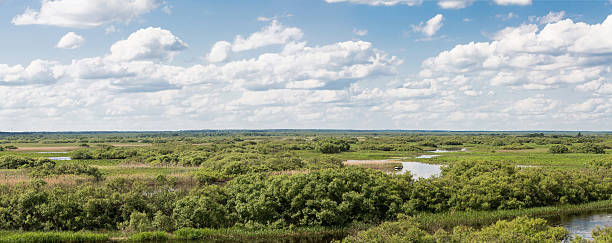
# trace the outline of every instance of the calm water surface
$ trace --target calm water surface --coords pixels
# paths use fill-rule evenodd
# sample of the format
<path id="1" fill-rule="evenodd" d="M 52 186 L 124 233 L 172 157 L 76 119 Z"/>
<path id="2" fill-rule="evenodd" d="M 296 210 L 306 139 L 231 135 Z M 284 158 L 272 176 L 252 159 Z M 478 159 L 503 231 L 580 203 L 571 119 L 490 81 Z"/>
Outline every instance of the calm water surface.
<path id="1" fill-rule="evenodd" d="M 423 158 L 432 158 L 440 156 L 441 155 L 421 155 L 414 158 L 420 159 Z"/>
<path id="2" fill-rule="evenodd" d="M 434 176 L 440 175 L 441 171 L 441 165 L 421 163 L 422 162 L 402 162 L 403 169 L 397 174 L 403 174 L 409 172 L 415 177 L 413 178 L 428 178 Z"/>
<path id="3" fill-rule="evenodd" d="M 555 220 L 551 220 L 551 223 L 556 226 L 561 226 L 567 228 L 570 232 L 572 234 L 578 235 L 586 239 L 592 239 L 591 231 L 597 227 L 595 226 L 608 227 L 612 227 L 612 212 L 600 212 L 600 213 L 581 215 L 563 217 L 559 219 Z"/>

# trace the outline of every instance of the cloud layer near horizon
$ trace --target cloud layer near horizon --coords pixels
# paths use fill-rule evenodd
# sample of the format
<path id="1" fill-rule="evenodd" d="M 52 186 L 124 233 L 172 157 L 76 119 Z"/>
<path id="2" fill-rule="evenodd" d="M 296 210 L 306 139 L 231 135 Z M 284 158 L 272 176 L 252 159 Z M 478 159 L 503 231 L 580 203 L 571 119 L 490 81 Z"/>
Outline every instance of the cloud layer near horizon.
<path id="1" fill-rule="evenodd" d="M 20 130 L 189 129 L 222 128 L 329 128 L 472 129 L 480 124 L 489 124 L 484 129 L 541 129 L 552 123 L 560 129 L 605 129 L 611 120 L 612 86 L 611 78 L 612 48 L 612 14 L 601 23 L 589 24 L 561 18 L 501 29 L 489 42 L 472 42 L 455 46 L 423 61 L 419 75 L 408 78 L 397 74 L 401 59 L 376 47 L 375 43 L 359 40 L 348 40 L 313 46 L 304 40 L 308 36 L 298 27 L 286 26 L 274 20 L 266 23 L 259 31 L 242 35 L 237 33 L 232 42 L 219 40 L 199 64 L 188 66 L 173 65 L 173 57 L 189 49 L 189 45 L 170 30 L 153 27 L 140 29 L 111 45 L 106 55 L 77 59 L 69 63 L 37 59 L 26 65 L 0 64 L 0 97 L 4 97 L 0 105 L 0 124 L 19 124 Z M 233 54 L 253 50 L 248 57 Z M 564 96 L 568 91 L 577 95 L 573 97 Z"/>

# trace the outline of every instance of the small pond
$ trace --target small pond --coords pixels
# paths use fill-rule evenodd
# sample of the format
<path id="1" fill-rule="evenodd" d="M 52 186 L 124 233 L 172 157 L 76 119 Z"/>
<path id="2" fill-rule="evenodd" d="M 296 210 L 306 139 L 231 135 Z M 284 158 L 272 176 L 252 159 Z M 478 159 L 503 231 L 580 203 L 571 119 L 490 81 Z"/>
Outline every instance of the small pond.
<path id="1" fill-rule="evenodd" d="M 407 172 L 411 173 L 415 179 L 418 178 L 428 178 L 434 176 L 440 175 L 441 171 L 441 165 L 429 164 L 417 162 L 401 162 L 403 167 L 401 171 L 398 172 L 398 174 L 403 174 Z"/>
<path id="2" fill-rule="evenodd" d="M 53 160 L 60 161 L 64 161 L 71 160 L 71 157 L 48 157 L 48 159 Z"/>
<path id="3" fill-rule="evenodd" d="M 420 159 L 423 158 L 427 159 L 428 158 L 432 158 L 440 156 L 441 155 L 421 155 L 414 158 Z"/>
<path id="4" fill-rule="evenodd" d="M 556 226 L 560 226 L 564 227 L 569 230 L 572 235 L 578 235 L 586 239 L 592 239 L 591 231 L 597 227 L 595 226 L 608 227 L 612 226 L 612 212 L 601 212 L 592 214 L 569 216 L 560 218 L 555 220 L 551 220 L 551 223 Z"/>
<path id="5" fill-rule="evenodd" d="M 35 153 L 44 154 L 61 154 L 70 153 L 68 152 L 37 152 Z"/>

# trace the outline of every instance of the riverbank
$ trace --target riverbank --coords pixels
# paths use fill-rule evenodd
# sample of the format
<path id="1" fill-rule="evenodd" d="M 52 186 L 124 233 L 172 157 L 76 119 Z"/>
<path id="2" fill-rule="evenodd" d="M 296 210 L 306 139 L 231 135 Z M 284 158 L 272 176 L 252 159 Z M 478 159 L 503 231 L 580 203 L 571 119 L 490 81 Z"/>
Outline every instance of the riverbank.
<path id="1" fill-rule="evenodd" d="M 485 211 L 470 211 L 450 212 L 433 214 L 429 213 L 420 214 L 414 217 L 422 226 L 423 229 L 432 233 L 440 229 L 449 230 L 460 225 L 476 227 L 481 227 L 489 225 L 499 220 L 510 219 L 522 216 L 547 219 L 550 223 L 561 217 L 585 214 L 602 211 L 612 212 L 612 200 L 606 200 L 589 203 L 573 205 L 550 206 L 524 209 Z"/>
<path id="2" fill-rule="evenodd" d="M 0 242 L 106 242 L 139 241 L 191 240 L 206 240 L 216 242 L 326 242 L 334 240 L 340 240 L 347 236 L 368 228 L 373 225 L 359 224 L 346 228 L 313 227 L 307 228 L 285 229 L 247 229 L 243 228 L 199 229 L 186 228 L 177 230 L 171 234 L 164 232 L 144 232 L 138 233 L 130 232 L 36 232 L 0 231 Z M 433 234 L 440 229 L 450 230 L 459 225 L 479 228 L 491 225 L 500 220 L 507 220 L 519 217 L 543 218 L 552 224 L 561 217 L 586 214 L 594 212 L 612 212 L 612 200 L 608 200 L 576 205 L 568 205 L 512 210 L 480 211 L 464 212 L 452 212 L 433 214 L 421 214 L 414 216 L 414 220 L 420 224 L 422 229 Z"/>

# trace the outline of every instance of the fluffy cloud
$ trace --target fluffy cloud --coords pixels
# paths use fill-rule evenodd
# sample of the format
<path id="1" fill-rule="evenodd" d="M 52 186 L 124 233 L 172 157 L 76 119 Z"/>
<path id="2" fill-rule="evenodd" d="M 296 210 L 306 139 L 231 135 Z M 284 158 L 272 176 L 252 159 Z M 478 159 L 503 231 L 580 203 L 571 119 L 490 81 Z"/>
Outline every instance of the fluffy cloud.
<path id="1" fill-rule="evenodd" d="M 195 65 L 186 67 L 172 65 L 161 61 L 169 60 L 187 45 L 169 31 L 158 28 L 145 28 L 137 31 L 112 45 L 109 54 L 103 56 L 78 59 L 66 64 L 41 60 L 33 61 L 28 67 L 0 65 L 0 96 L 9 97 L 0 106 L 0 123 L 11 122 L 6 119 L 24 119 L 23 113 L 40 114 L 39 118 L 28 116 L 32 129 L 116 129 L 118 123 L 122 129 L 162 128 L 171 129 L 168 124 L 155 121 L 179 119 L 182 127 L 199 128 L 204 120 L 225 127 L 229 124 L 240 124 L 245 120 L 256 122 L 267 121 L 270 126 L 281 126 L 281 121 L 316 123 L 322 121 L 343 122 L 352 116 L 350 87 L 362 80 L 377 80 L 388 75 L 394 75 L 402 61 L 373 47 L 371 43 L 362 41 L 348 41 L 332 43 L 325 45 L 311 45 L 291 39 L 277 51 L 258 53 L 251 58 L 229 61 L 223 56 L 232 43 L 221 44 L 221 54 L 212 52 L 207 58 L 226 61 L 218 64 Z M 62 127 L 46 127 L 39 125 L 50 119 L 73 119 Z M 26 130 L 29 124 L 21 124 Z M 145 125 L 136 121 L 146 121 Z M 9 95 L 12 91 L 19 94 Z"/>
<path id="2" fill-rule="evenodd" d="M 53 83 L 63 76 L 63 68 L 55 62 L 37 59 L 33 61 L 25 68 L 21 65 L 9 66 L 5 64 L 0 64 L 0 85 L 21 85 L 44 84 L 48 84 Z"/>
<path id="3" fill-rule="evenodd" d="M 11 22 L 16 25 L 31 25 L 35 24 L 42 25 L 49 25 L 65 27 L 88 28 L 96 27 L 115 22 L 129 22 L 134 18 L 151 11 L 161 5 L 155 0 L 89 0 L 85 1 L 79 0 L 57 0 L 53 1 L 47 0 L 43 0 L 39 10 L 34 10 L 29 8 L 23 13 L 14 17 Z"/>
<path id="4" fill-rule="evenodd" d="M 560 103 L 558 100 L 556 100 L 540 97 L 531 97 L 516 101 L 513 105 L 505 110 L 511 112 L 519 114 L 540 115 L 546 114 L 548 112 L 556 108 Z"/>
<path id="5" fill-rule="evenodd" d="M 82 36 L 78 35 L 73 32 L 69 32 L 63 36 L 56 45 L 57 48 L 68 49 L 75 49 L 80 47 L 85 41 L 85 40 Z"/>
<path id="6" fill-rule="evenodd" d="M 114 60 L 121 61 L 147 60 L 166 61 L 171 60 L 177 54 L 188 47 L 187 44 L 182 41 L 177 37 L 173 35 L 170 31 L 159 28 L 148 27 L 148 28 L 139 30 L 133 33 L 126 39 L 117 42 L 111 46 L 111 53 L 109 58 Z"/>
<path id="7" fill-rule="evenodd" d="M 395 68 L 402 62 L 395 57 L 389 57 L 384 53 L 373 48 L 371 43 L 362 41 L 347 41 L 321 46 L 308 47 L 305 42 L 297 43 L 288 43 L 280 53 L 265 53 L 255 58 L 229 62 L 221 66 L 214 66 L 215 71 L 220 75 L 219 79 L 225 80 L 250 90 L 259 90 L 288 88 L 297 89 L 340 89 L 360 79 L 395 73 Z"/>
<path id="8" fill-rule="evenodd" d="M 565 110 L 565 111 L 570 112 L 576 112 L 597 113 L 601 113 L 603 112 L 608 113 L 612 112 L 612 100 L 608 100 L 601 98 L 591 98 L 581 103 L 569 105 Z"/>
<path id="9" fill-rule="evenodd" d="M 233 44 L 226 41 L 219 41 L 214 44 L 206 58 L 210 62 L 222 62 L 229 58 L 232 52 L 238 52 L 251 50 L 272 45 L 282 45 L 294 41 L 300 40 L 303 36 L 301 29 L 293 27 L 286 27 L 276 21 L 276 17 L 270 18 L 260 17 L 259 20 L 264 22 L 271 21 L 270 24 L 259 31 L 251 34 L 246 39 L 240 35 L 236 36 Z"/>
<path id="10" fill-rule="evenodd" d="M 419 32 L 425 35 L 430 37 L 437 33 L 438 30 L 442 27 L 444 18 L 442 14 L 437 14 L 426 22 L 426 23 L 421 22 L 419 25 L 413 26 L 412 27 L 414 32 Z"/>
<path id="11" fill-rule="evenodd" d="M 290 41 L 296 40 L 300 40 L 302 38 L 303 34 L 299 28 L 285 27 L 281 24 L 280 24 L 275 20 L 273 20 L 270 25 L 261 30 L 250 35 L 249 37 L 245 38 L 239 35 L 235 39 L 232 46 L 232 50 L 235 52 L 244 51 L 255 49 L 266 46 L 273 45 L 277 45 L 284 44 Z"/>
<path id="12" fill-rule="evenodd" d="M 400 4 L 411 6 L 419 5 L 422 4 L 423 0 L 325 0 L 326 2 L 331 3 L 335 3 L 346 2 L 358 4 L 365 4 L 373 6 L 392 6 Z"/>
<path id="13" fill-rule="evenodd" d="M 207 59 L 210 62 L 220 62 L 224 61 L 228 58 L 231 51 L 231 43 L 230 43 L 226 41 L 220 41 L 215 43 L 211 49 L 210 53 L 208 54 Z"/>
<path id="14" fill-rule="evenodd" d="M 460 75 L 468 76 L 473 83 L 487 83 L 493 86 L 511 86 L 515 88 L 530 89 L 543 89 L 558 88 L 565 84 L 581 85 L 591 82 L 596 82 L 588 86 L 577 86 L 584 90 L 596 88 L 604 94 L 610 77 L 610 60 L 612 60 L 612 41 L 606 37 L 612 35 L 612 15 L 600 24 L 576 23 L 569 19 L 547 24 L 541 29 L 535 25 L 522 25 L 518 27 L 510 27 L 502 30 L 496 34 L 493 41 L 458 45 L 453 48 L 423 62 L 424 68 L 421 72 L 421 76 L 430 78 L 435 77 L 439 78 Z"/>
<path id="15" fill-rule="evenodd" d="M 494 0 L 494 1 L 496 4 L 505 6 L 510 5 L 518 5 L 523 6 L 530 5 L 532 4 L 532 0 Z"/>
<path id="16" fill-rule="evenodd" d="M 475 0 L 440 0 L 439 2 L 438 0 L 438 5 L 440 8 L 447 9 L 460 9 L 465 8 L 473 4 Z"/>
<path id="17" fill-rule="evenodd" d="M 611 120 L 612 89 L 611 76 L 612 45 L 605 39 L 611 34 L 608 19 L 599 24 L 587 24 L 564 20 L 543 25 L 529 24 L 504 29 L 498 32 L 491 41 L 458 45 L 423 62 L 420 76 L 401 77 L 396 74 L 402 63 L 400 59 L 375 47 L 374 43 L 354 40 L 315 45 L 294 37 L 276 45 L 280 48 L 261 48 L 256 51 L 232 55 L 232 42 L 217 42 L 207 57 L 209 63 L 181 66 L 166 62 L 188 46 L 169 31 L 157 28 L 141 29 L 112 45 L 107 55 L 78 59 L 68 63 L 42 60 L 36 60 L 28 65 L 0 65 L 0 120 L 0 124 L 17 124 L 22 130 L 137 129 L 265 128 L 284 127 L 439 129 L 574 129 L 578 128 L 603 129 Z M 266 32 L 271 22 L 266 27 L 242 39 L 246 41 L 256 33 Z M 288 27 L 283 27 L 273 33 L 283 33 Z M 567 96 L 572 92 L 580 92 L 574 96 Z"/>

